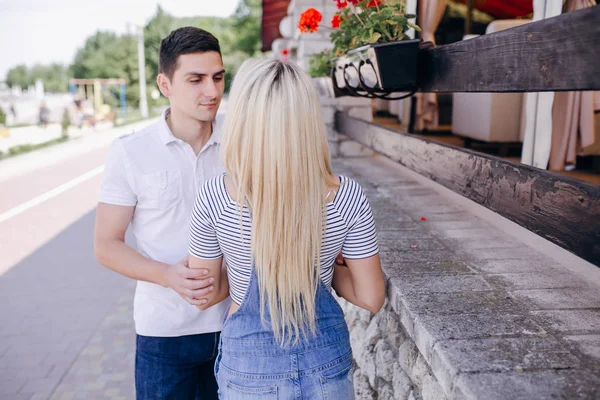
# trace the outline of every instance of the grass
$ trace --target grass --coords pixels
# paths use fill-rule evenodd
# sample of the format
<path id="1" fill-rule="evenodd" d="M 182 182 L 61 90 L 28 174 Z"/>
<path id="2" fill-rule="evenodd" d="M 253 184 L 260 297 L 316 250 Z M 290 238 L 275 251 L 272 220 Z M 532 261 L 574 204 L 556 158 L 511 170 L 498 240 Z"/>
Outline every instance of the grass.
<path id="1" fill-rule="evenodd" d="M 0 151 L 0 160 L 4 159 L 21 154 L 44 148 L 51 146 L 56 144 L 65 142 L 69 140 L 69 135 L 62 135 L 61 137 L 45 142 L 31 145 L 31 144 L 20 145 L 10 148 L 7 153 Z"/>

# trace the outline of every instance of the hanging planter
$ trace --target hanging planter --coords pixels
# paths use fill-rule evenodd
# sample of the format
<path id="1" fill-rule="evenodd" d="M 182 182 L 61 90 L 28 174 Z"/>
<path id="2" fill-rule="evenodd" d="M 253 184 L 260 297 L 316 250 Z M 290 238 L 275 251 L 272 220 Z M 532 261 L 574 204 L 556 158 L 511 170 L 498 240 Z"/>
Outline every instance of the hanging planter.
<path id="1" fill-rule="evenodd" d="M 333 47 L 332 53 L 337 57 L 333 61 L 331 76 L 336 97 L 345 96 L 356 96 L 372 98 L 397 99 L 411 96 L 417 89 L 417 63 L 420 40 L 411 40 L 406 33 L 409 29 L 421 30 L 408 20 L 415 16 L 406 14 L 403 3 L 377 0 L 335 0 L 339 12 L 332 18 L 331 25 L 332 32 L 331 36 Z M 318 10 L 310 8 L 301 15 L 298 26 L 301 32 L 317 32 L 322 17 Z M 394 96 L 396 92 L 409 92 L 408 95 Z"/>
<path id="2" fill-rule="evenodd" d="M 375 96 L 393 92 L 411 92 L 417 89 L 417 62 L 420 40 L 406 40 L 388 43 L 369 45 L 352 50 L 345 55 L 336 59 L 334 65 L 334 73 L 336 86 L 340 89 L 352 90 L 374 95 Z"/>

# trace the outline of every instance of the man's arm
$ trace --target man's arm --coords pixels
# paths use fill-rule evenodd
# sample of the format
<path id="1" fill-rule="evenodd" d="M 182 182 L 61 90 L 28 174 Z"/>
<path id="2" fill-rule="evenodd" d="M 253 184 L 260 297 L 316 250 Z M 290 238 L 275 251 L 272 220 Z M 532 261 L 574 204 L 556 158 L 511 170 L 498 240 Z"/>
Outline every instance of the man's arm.
<path id="1" fill-rule="evenodd" d="M 167 264 L 149 259 L 130 247 L 125 242 L 125 233 L 133 215 L 135 206 L 120 206 L 103 203 L 99 203 L 97 210 L 94 241 L 96 258 L 100 264 L 122 275 L 134 279 L 154 283 L 174 290 L 189 303 L 197 306 L 201 305 L 200 299 L 208 294 L 213 290 L 214 277 L 208 275 L 208 271 L 204 269 L 188 269 L 187 264 L 187 258 L 172 266 Z"/>

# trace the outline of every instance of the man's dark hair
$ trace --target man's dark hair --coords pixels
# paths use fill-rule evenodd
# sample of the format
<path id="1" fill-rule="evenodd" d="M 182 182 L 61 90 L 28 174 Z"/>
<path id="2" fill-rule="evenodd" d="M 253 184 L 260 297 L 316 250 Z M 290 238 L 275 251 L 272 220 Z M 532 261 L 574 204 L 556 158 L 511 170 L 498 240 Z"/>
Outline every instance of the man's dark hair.
<path id="1" fill-rule="evenodd" d="M 161 42 L 159 52 L 159 72 L 164 74 L 171 80 L 177 67 L 178 59 L 180 55 L 194 53 L 200 53 L 213 51 L 221 54 L 219 42 L 212 34 L 204 30 L 194 27 L 183 27 L 173 31 L 165 38 Z"/>

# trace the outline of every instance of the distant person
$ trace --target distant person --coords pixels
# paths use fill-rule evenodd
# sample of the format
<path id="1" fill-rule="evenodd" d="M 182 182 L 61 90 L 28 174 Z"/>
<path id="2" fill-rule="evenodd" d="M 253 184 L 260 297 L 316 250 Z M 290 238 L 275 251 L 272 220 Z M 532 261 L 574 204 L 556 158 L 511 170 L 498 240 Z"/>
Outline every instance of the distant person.
<path id="1" fill-rule="evenodd" d="M 17 114 L 14 103 L 11 102 L 9 108 L 9 110 L 12 115 L 13 119 L 13 123 L 16 123 L 17 118 Z"/>
<path id="2" fill-rule="evenodd" d="M 45 101 L 42 101 L 40 105 L 39 112 L 39 124 L 45 129 L 47 126 L 50 120 L 50 110 L 47 106 Z"/>

